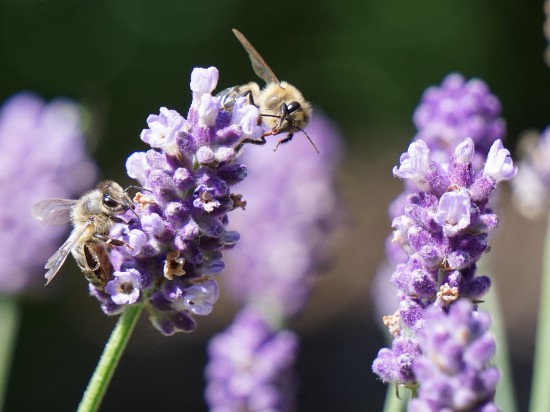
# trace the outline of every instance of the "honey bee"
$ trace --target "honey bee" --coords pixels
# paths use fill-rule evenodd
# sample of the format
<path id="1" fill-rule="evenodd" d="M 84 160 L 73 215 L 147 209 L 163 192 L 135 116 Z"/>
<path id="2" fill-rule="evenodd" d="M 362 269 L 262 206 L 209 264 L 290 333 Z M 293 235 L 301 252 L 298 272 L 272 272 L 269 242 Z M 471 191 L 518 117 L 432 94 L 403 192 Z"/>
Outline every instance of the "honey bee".
<path id="1" fill-rule="evenodd" d="M 109 231 L 115 222 L 124 222 L 118 215 L 134 209 L 131 199 L 118 183 L 110 180 L 104 180 L 77 200 L 61 199 L 48 199 L 41 201 L 34 205 L 31 211 L 34 218 L 47 225 L 59 225 L 72 221 L 73 229 L 67 240 L 48 260 L 44 268 L 49 270 L 45 273 L 46 285 L 50 283 L 61 267 L 70 252 L 71 252 L 77 264 L 84 274 L 87 280 L 99 290 L 103 290 L 106 284 L 113 276 L 113 267 L 109 259 L 106 245 L 129 246 L 125 241 L 109 238 Z"/>
<path id="2" fill-rule="evenodd" d="M 224 90 L 217 95 L 221 100 L 222 107 L 226 110 L 231 111 L 237 98 L 241 96 L 248 96 L 250 103 L 258 107 L 261 115 L 270 130 L 258 139 L 244 138 L 236 148 L 237 153 L 246 143 L 261 145 L 266 143 L 265 137 L 287 132 L 287 136 L 279 141 L 274 150 L 281 144 L 288 142 L 293 138 L 295 132 L 302 131 L 318 153 L 319 151 L 304 129 L 310 121 L 312 114 L 311 104 L 307 101 L 296 87 L 284 81 L 279 81 L 273 72 L 262 57 L 242 33 L 233 28 L 233 32 L 248 54 L 255 74 L 267 83 L 262 90 L 256 82 L 251 82 L 245 85 L 232 87 Z"/>

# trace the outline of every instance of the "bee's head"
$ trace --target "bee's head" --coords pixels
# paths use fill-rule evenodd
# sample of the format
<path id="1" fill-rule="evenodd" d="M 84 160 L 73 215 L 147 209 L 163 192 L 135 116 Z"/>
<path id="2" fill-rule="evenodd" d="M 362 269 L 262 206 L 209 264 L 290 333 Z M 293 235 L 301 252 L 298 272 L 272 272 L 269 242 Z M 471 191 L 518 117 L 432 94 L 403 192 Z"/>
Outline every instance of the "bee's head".
<path id="1" fill-rule="evenodd" d="M 117 182 L 109 180 L 98 183 L 97 189 L 99 189 L 102 195 L 101 202 L 103 207 L 113 214 L 121 214 L 129 210 L 133 210 L 133 205 L 129 196 Z"/>

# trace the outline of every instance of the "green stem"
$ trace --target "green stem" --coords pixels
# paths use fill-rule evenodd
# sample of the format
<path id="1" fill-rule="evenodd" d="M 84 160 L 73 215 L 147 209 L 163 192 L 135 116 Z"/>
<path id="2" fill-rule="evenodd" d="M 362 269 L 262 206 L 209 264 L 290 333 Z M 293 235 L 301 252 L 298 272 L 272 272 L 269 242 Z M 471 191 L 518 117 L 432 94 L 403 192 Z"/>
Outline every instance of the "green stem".
<path id="1" fill-rule="evenodd" d="M 550 411 L 550 391 L 548 387 L 550 380 L 550 352 L 549 348 L 550 342 L 550 225 L 548 223 L 544 247 L 543 268 L 541 282 L 541 292 L 540 299 L 534 362 L 534 369 L 530 405 L 530 412 Z"/>
<path id="2" fill-rule="evenodd" d="M 384 405 L 383 412 L 402 412 L 407 404 L 410 397 L 410 392 L 408 389 L 401 387 L 399 391 L 399 398 L 396 389 L 396 384 L 388 384 L 388 387 L 387 391 Z"/>
<path id="3" fill-rule="evenodd" d="M 0 411 L 3 410 L 13 355 L 20 317 L 19 308 L 17 300 L 13 298 L 0 296 Z"/>
<path id="4" fill-rule="evenodd" d="M 128 306 L 121 315 L 107 343 L 97 366 L 80 403 L 78 408 L 78 412 L 94 412 L 98 410 L 115 370 L 133 331 L 142 310 L 142 305 L 137 305 L 133 306 Z"/>
<path id="5" fill-rule="evenodd" d="M 501 377 L 496 390 L 495 402 L 501 410 L 509 412 L 517 412 L 516 402 L 508 349 L 505 326 L 502 317 L 502 313 L 498 295 L 498 289 L 496 283 L 493 277 L 491 289 L 483 306 L 490 314 L 492 322 L 492 331 L 495 337 L 496 345 L 496 352 L 494 360 L 495 366 L 499 369 Z M 480 272 L 489 272 L 484 270 L 485 262 L 483 259 L 480 263 Z"/>

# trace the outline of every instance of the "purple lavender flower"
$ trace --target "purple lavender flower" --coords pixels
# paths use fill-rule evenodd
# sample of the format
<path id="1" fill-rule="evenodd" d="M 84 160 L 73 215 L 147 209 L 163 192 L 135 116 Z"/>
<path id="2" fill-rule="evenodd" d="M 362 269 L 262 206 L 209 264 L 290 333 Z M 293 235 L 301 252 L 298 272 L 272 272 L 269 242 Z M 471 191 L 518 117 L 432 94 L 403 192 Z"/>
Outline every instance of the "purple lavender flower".
<path id="1" fill-rule="evenodd" d="M 460 300 L 451 306 L 448 313 L 433 307 L 426 313 L 426 326 L 416 336 L 421 355 L 416 356 L 412 364 L 412 370 L 420 384 L 417 398 L 411 400 L 409 407 L 410 412 L 450 410 L 454 411 L 499 411 L 493 402 L 496 386 L 500 376 L 497 368 L 489 366 L 489 362 L 495 351 L 495 342 L 489 330 L 490 318 L 488 314 L 475 311 L 472 303 L 466 300 Z"/>
<path id="2" fill-rule="evenodd" d="M 248 309 L 239 313 L 229 328 L 212 339 L 208 348 L 210 360 L 205 372 L 207 381 L 206 398 L 211 412 L 232 411 L 294 411 L 293 394 L 296 386 L 292 368 L 295 361 L 298 344 L 296 336 L 288 330 L 273 331 L 258 313 Z"/>
<path id="3" fill-rule="evenodd" d="M 427 191 L 429 184 L 425 179 L 430 173 L 430 164 L 427 159 L 428 152 L 431 160 L 444 165 L 449 163 L 452 156 L 456 156 L 455 166 L 460 167 L 470 167 L 481 168 L 488 151 L 495 140 L 505 135 L 505 122 L 500 116 L 500 103 L 484 82 L 478 79 L 466 80 L 459 74 L 449 74 L 438 87 L 431 87 L 426 90 L 418 107 L 413 116 L 418 132 L 414 139 L 419 143 L 410 146 L 408 152 L 404 154 L 396 176 L 406 179 L 404 192 L 392 204 L 388 210 L 391 221 L 403 214 L 407 196 L 416 190 Z M 391 270 L 399 264 L 406 262 L 407 257 L 395 246 L 395 242 L 388 241 L 386 250 L 388 262 L 382 263 L 376 276 L 377 280 L 374 288 L 375 301 L 380 301 L 379 297 L 388 295 L 384 291 Z M 379 311 L 386 310 L 386 304 L 377 304 Z M 471 144 L 464 141 L 466 137 L 471 137 Z M 441 182 L 444 192 L 446 182 Z M 462 182 L 462 186 L 467 186 L 469 182 Z M 407 224 L 406 218 L 399 224 Z M 446 198 L 444 206 L 449 205 Z"/>
<path id="4" fill-rule="evenodd" d="M 392 324 L 395 339 L 411 339 L 414 344 L 415 335 L 426 327 L 426 311 L 431 306 L 445 311 L 459 297 L 477 301 L 486 293 L 491 282 L 487 276 L 476 276 L 476 263 L 488 249 L 487 240 L 488 232 L 497 226 L 498 218 L 488 206 L 489 197 L 500 181 L 510 179 L 516 172 L 508 151 L 504 149 L 500 140 L 495 141 L 489 150 L 488 159 L 483 169 L 477 168 L 472 164 L 475 150 L 473 141 L 469 138 L 458 144 L 448 163 L 439 163 L 433 160 L 425 142 L 421 141 L 412 142 L 407 154 L 402 155 L 400 167 L 394 168 L 394 175 L 408 179 L 416 185 L 418 192 L 410 192 L 403 208 L 403 214 L 395 218 L 392 224 L 394 231 L 393 239 L 407 255 L 407 260 L 397 265 L 391 279 L 400 294 L 399 312 Z M 395 360 L 401 356 L 400 349 L 382 349 L 372 368 L 383 380 L 411 384 L 412 378 L 403 381 L 403 374 Z M 419 157 L 411 154 L 422 153 L 422 161 L 411 161 Z"/>
<path id="5" fill-rule="evenodd" d="M 232 224 L 241 235 L 239 243 L 228 255 L 228 269 L 225 279 L 229 291 L 239 303 L 259 305 L 269 312 L 278 313 L 285 318 L 295 315 L 303 309 L 312 284 L 312 276 L 326 254 L 328 233 L 335 226 L 337 201 L 334 185 L 334 174 L 341 152 L 339 135 L 334 126 L 317 110 L 308 127 L 308 133 L 314 138 L 321 154 L 316 154 L 307 139 L 295 138 L 292 145 L 280 147 L 276 154 L 264 148 L 250 147 L 241 158 L 247 165 L 251 176 L 238 187 L 247 200 L 246 210 L 232 214 Z M 274 138 L 268 144 L 275 148 L 277 142 Z"/>
<path id="6" fill-rule="evenodd" d="M 228 222 L 227 213 L 244 205 L 240 196 L 232 193 L 231 188 L 247 176 L 246 166 L 237 162 L 234 148 L 243 137 L 259 138 L 265 131 L 258 124 L 261 118 L 257 107 L 238 100 L 232 112 L 221 110 L 219 99 L 210 94 L 216 86 L 219 71 L 212 67 L 207 69 L 194 69 L 191 76 L 192 103 L 186 119 L 173 109 L 161 108 L 159 115 L 152 115 L 147 119 L 148 127 L 141 134 L 141 139 L 152 147 L 150 151 L 133 153 L 126 162 L 128 175 L 136 179 L 143 188 L 136 196 L 136 214 L 127 212 L 128 225 L 115 225 L 110 235 L 123 240 L 130 246 L 114 248 L 110 255 L 116 273 L 103 292 L 90 285 L 90 292 L 100 300 L 103 310 L 108 314 L 119 313 L 125 305 L 138 304 L 147 306 L 152 323 L 163 333 L 169 335 L 179 331 L 192 331 L 197 327 L 192 315 L 208 315 L 218 297 L 218 286 L 215 278 L 225 267 L 221 251 L 234 245 L 239 238 L 239 233 L 225 229 Z"/>
<path id="7" fill-rule="evenodd" d="M 536 218 L 547 212 L 550 201 L 550 164 L 548 161 L 550 154 L 550 127 L 548 127 L 539 134 L 534 132 L 528 133 L 523 137 L 520 143 L 520 148 L 523 154 L 518 173 L 516 177 L 512 182 L 513 196 L 514 203 L 522 214 L 529 218 Z"/>
<path id="8" fill-rule="evenodd" d="M 479 79 L 466 80 L 459 74 L 455 73 L 447 76 L 443 81 L 440 87 L 431 87 L 426 90 L 419 105 L 414 114 L 413 118 L 418 131 L 415 140 L 424 140 L 432 152 L 438 152 L 447 153 L 447 159 L 457 144 L 467 137 L 472 139 L 480 156 L 473 162 L 479 167 L 479 162 L 486 154 L 493 141 L 503 138 L 505 131 L 505 123 L 501 116 L 501 106 L 499 101 L 490 91 L 487 85 Z M 438 161 L 444 160 L 436 153 Z"/>
<path id="9" fill-rule="evenodd" d="M 31 286 L 42 285 L 42 278 L 39 274 L 45 261 L 54 251 L 61 240 L 66 228 L 53 226 L 45 227 L 32 218 L 30 211 L 33 204 L 46 197 L 74 198 L 95 181 L 97 169 L 86 153 L 81 111 L 75 103 L 64 99 L 58 99 L 46 104 L 40 97 L 29 93 L 20 93 L 10 98 L 0 110 L 0 178 L 5 201 L 0 205 L 0 225 L 2 229 L 0 263 L 4 269 L 0 275 L 0 293 L 5 294 L 21 293 Z"/>

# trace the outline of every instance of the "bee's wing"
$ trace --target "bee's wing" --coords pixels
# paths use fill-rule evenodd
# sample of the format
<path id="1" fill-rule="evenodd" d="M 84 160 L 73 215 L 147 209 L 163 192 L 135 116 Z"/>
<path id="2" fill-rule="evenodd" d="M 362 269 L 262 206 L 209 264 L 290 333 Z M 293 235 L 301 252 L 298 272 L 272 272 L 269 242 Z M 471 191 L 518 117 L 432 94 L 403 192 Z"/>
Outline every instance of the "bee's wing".
<path id="1" fill-rule="evenodd" d="M 31 210 L 32 216 L 37 220 L 46 225 L 58 225 L 68 223 L 71 219 L 71 213 L 72 209 L 77 202 L 77 200 L 61 199 L 47 199 L 39 202 L 34 205 Z"/>
<path id="2" fill-rule="evenodd" d="M 63 264 L 71 250 L 75 245 L 79 239 L 89 227 L 91 224 L 82 225 L 82 227 L 76 228 L 72 231 L 69 237 L 64 243 L 48 260 L 44 268 L 49 270 L 45 275 L 46 280 L 46 285 L 50 283 L 50 282 L 57 273 Z"/>
<path id="3" fill-rule="evenodd" d="M 267 84 L 271 83 L 280 84 L 280 82 L 268 65 L 258 52 L 247 39 L 242 33 L 235 29 L 232 30 L 234 34 L 247 52 L 251 61 L 253 69 L 257 76 L 264 80 Z"/>

